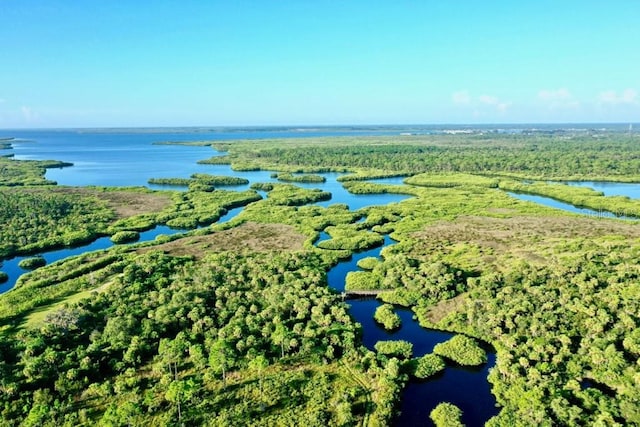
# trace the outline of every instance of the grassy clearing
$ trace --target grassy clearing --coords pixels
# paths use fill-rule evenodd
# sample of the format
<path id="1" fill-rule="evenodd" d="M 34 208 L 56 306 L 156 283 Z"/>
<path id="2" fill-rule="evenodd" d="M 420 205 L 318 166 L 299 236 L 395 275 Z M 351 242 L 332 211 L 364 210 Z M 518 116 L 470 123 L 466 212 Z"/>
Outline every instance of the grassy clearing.
<path id="1" fill-rule="evenodd" d="M 290 251 L 301 250 L 307 237 L 297 232 L 293 227 L 281 224 L 260 224 L 252 222 L 247 222 L 237 227 L 202 236 L 191 236 L 148 248 L 140 249 L 139 252 L 145 252 L 151 250 L 161 250 L 168 254 L 175 256 L 192 256 L 199 258 L 209 252 L 234 251 L 240 252 L 245 251 L 259 252 L 270 251 Z"/>
<path id="2" fill-rule="evenodd" d="M 507 259 L 518 259 L 534 264 L 545 265 L 551 262 L 558 262 L 570 254 L 565 248 L 566 239 L 589 239 L 607 236 L 626 238 L 640 238 L 640 228 L 631 223 L 615 220 L 560 216 L 554 217 L 525 215 L 505 218 L 470 216 L 461 216 L 452 221 L 439 221 L 412 235 L 419 241 L 415 252 L 427 253 L 436 250 L 447 258 L 458 263 L 465 261 L 476 268 L 486 269 L 490 266 L 499 270 L 503 268 Z"/>
<path id="3" fill-rule="evenodd" d="M 67 306 L 70 306 L 84 299 L 92 297 L 97 292 L 102 292 L 110 284 L 107 283 L 95 289 L 85 290 L 68 296 L 59 301 L 46 305 L 40 306 L 33 310 L 27 315 L 24 318 L 21 328 L 33 328 L 43 324 L 47 316 Z"/>

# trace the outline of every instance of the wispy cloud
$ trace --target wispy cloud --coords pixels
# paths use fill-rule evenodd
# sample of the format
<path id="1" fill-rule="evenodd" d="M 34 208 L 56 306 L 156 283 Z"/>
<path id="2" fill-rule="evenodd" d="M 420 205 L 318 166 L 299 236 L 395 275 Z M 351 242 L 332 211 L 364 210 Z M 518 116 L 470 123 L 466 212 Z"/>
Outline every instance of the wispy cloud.
<path id="1" fill-rule="evenodd" d="M 564 88 L 560 88 L 558 89 L 545 89 L 541 90 L 538 94 L 538 98 L 547 104 L 551 109 L 562 108 L 575 108 L 580 106 L 580 102 L 576 100 L 572 94 L 568 89 Z"/>
<path id="2" fill-rule="evenodd" d="M 22 106 L 21 109 L 20 109 L 24 120 L 28 122 L 34 121 L 38 118 L 38 114 L 32 109 L 31 108 L 26 106 Z"/>
<path id="3" fill-rule="evenodd" d="M 471 102 L 471 98 L 467 90 L 460 90 L 462 91 L 457 91 L 452 94 L 452 100 L 454 104 L 459 105 L 469 105 Z"/>
<path id="4" fill-rule="evenodd" d="M 451 97 L 454 104 L 458 106 L 492 107 L 499 112 L 505 112 L 513 103 L 501 100 L 495 96 L 487 95 L 483 95 L 476 97 L 471 96 L 468 91 L 462 90 L 453 93 Z"/>
<path id="5" fill-rule="evenodd" d="M 504 112 L 510 107 L 512 103 L 503 101 L 498 98 L 494 96 L 488 95 L 481 95 L 478 99 L 480 103 L 486 105 L 495 107 L 498 112 Z"/>
<path id="6" fill-rule="evenodd" d="M 602 104 L 614 105 L 633 104 L 638 104 L 638 92 L 634 89 L 628 88 L 619 93 L 613 90 L 604 91 L 599 94 L 598 101 Z"/>

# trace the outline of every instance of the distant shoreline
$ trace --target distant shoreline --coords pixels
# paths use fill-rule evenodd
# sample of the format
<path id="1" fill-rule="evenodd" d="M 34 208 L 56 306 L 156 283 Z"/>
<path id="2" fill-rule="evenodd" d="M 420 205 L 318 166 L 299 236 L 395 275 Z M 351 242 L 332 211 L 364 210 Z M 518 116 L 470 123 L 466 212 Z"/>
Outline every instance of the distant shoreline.
<path id="1" fill-rule="evenodd" d="M 618 122 L 610 123 L 519 123 L 467 124 L 385 124 L 377 125 L 373 124 L 365 125 L 284 125 L 262 126 L 251 125 L 243 126 L 183 126 L 151 127 L 144 126 L 138 127 L 91 127 L 31 128 L 14 128 L 0 129 L 0 131 L 9 133 L 13 131 L 22 132 L 57 131 L 66 132 L 75 131 L 81 133 L 181 133 L 254 132 L 264 131 L 275 132 L 297 132 L 302 133 L 318 131 L 340 131 L 345 132 L 352 131 L 356 132 L 367 131 L 397 131 L 401 132 L 424 131 L 453 131 L 474 130 L 483 131 L 496 130 L 531 130 L 546 131 L 553 130 L 592 131 L 629 132 L 629 128 L 634 129 L 640 129 L 640 123 Z M 0 141 L 11 140 L 16 138 L 10 137 L 0 137 Z"/>

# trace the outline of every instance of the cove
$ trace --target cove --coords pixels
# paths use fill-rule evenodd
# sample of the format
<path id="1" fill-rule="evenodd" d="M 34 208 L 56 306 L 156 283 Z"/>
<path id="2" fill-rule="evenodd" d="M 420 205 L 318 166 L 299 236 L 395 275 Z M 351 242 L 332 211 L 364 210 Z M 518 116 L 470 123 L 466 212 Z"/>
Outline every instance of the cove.
<path id="1" fill-rule="evenodd" d="M 26 256 L 20 256 L 2 261 L 1 270 L 8 274 L 9 278 L 7 282 L 0 284 L 0 294 L 6 292 L 14 287 L 19 277 L 23 274 L 28 273 L 28 271 L 19 267 L 19 264 L 23 259 L 35 256 L 42 256 L 46 261 L 48 265 L 57 261 L 71 257 L 94 251 L 107 249 L 116 245 L 111 241 L 109 237 L 101 237 L 86 245 L 43 252 Z M 160 225 L 151 229 L 141 232 L 138 240 L 132 244 L 152 241 L 161 235 L 172 235 L 186 232 L 189 230 L 179 229 L 175 229 L 164 225 Z M 216 224 L 224 223 L 229 221 L 239 214 L 243 210 L 243 206 L 231 209 L 226 213 L 220 217 Z"/>
<path id="2" fill-rule="evenodd" d="M 605 181 L 563 181 L 562 184 L 574 186 L 591 188 L 595 190 L 600 191 L 606 196 L 625 196 L 634 199 L 640 199 L 640 183 L 628 183 Z"/>
<path id="3" fill-rule="evenodd" d="M 638 220 L 638 218 L 621 215 L 617 215 L 611 212 L 603 211 L 598 211 L 586 208 L 578 207 L 571 204 L 547 197 L 543 196 L 529 194 L 510 192 L 505 192 L 509 195 L 520 200 L 533 202 L 542 205 L 569 212 L 576 213 L 598 218 L 613 218 L 629 220 Z"/>
<path id="4" fill-rule="evenodd" d="M 0 285 L 0 294 L 12 289 L 21 275 L 29 272 L 19 267 L 19 262 L 26 258 L 30 258 L 34 256 L 42 256 L 46 261 L 48 265 L 60 260 L 94 251 L 107 249 L 116 245 L 111 241 L 109 237 L 101 237 L 86 245 L 43 252 L 25 256 L 19 256 L 7 260 L 3 260 L 1 270 L 8 274 L 10 280 Z M 151 241 L 160 235 L 170 235 L 184 232 L 188 230 L 176 229 L 161 225 L 140 233 L 140 237 L 135 243 Z"/>
<path id="5" fill-rule="evenodd" d="M 39 159 L 50 158 L 74 162 L 76 166 L 47 172 L 47 177 L 65 185 L 83 186 L 87 185 L 116 186 L 146 185 L 150 177 L 187 177 L 196 172 L 243 177 L 253 182 L 277 182 L 268 171 L 235 172 L 227 165 L 193 165 L 198 160 L 216 154 L 209 147 L 151 146 L 149 136 L 123 134 L 116 137 L 111 150 L 113 135 L 74 135 L 71 143 L 64 141 L 70 135 L 52 133 L 51 137 L 56 144 L 46 145 L 50 151 L 38 152 L 43 146 L 25 144 L 17 157 Z M 402 412 L 396 423 L 401 425 L 430 424 L 428 413 L 445 398 L 463 409 L 463 420 L 468 426 L 481 425 L 497 412 L 487 379 L 487 372 L 495 361 L 495 355 L 489 353 L 488 362 L 478 370 L 460 368 L 449 365 L 443 374 L 424 382 L 410 382 L 403 393 L 400 408 Z M 363 326 L 363 344 L 370 349 L 381 339 L 404 339 L 413 343 L 415 357 L 431 352 L 435 345 L 450 338 L 453 334 L 424 329 L 413 319 L 413 313 L 405 309 L 395 309 L 403 321 L 402 326 L 391 334 L 374 323 L 373 315 L 379 301 L 371 299 L 349 300 L 351 316 Z M 325 183 L 296 183 L 301 187 L 321 189 L 332 193 L 332 200 L 317 203 L 325 207 L 337 203 L 346 203 L 352 211 L 374 205 L 384 205 L 406 199 L 409 195 L 389 193 L 364 195 L 355 195 L 348 192 L 337 179 L 341 174 L 324 173 Z M 347 273 L 357 269 L 357 261 L 368 256 L 379 257 L 381 249 L 394 243 L 386 236 L 382 246 L 354 254 L 351 258 L 339 263 L 327 273 L 329 286 L 338 291 L 344 291 L 344 280 Z M 105 249 L 113 245 L 108 238 L 101 238 L 89 245 L 42 254 L 48 263 L 94 250 Z M 178 232 L 161 226 L 148 232 L 144 239 L 151 240 L 160 234 L 171 234 Z M 403 183 L 401 176 L 371 180 L 376 183 L 397 185 Z M 229 210 L 218 222 L 228 221 L 241 212 L 242 208 Z M 24 272 L 16 266 L 19 260 L 15 260 L 15 274 L 10 274 L 14 283 L 18 276 Z M 4 292 L 12 286 L 7 283 L 0 285 L 0 292 Z M 187 151 L 190 156 L 179 157 L 178 152 Z M 181 138 L 194 140 L 192 136 L 181 134 Z M 153 141 L 163 140 L 157 135 L 153 135 Z M 14 260 L 9 260 L 3 265 L 3 269 Z M 233 188 L 242 191 L 242 185 Z M 320 239 L 328 238 L 325 233 Z"/>
<path id="6" fill-rule="evenodd" d="M 487 378 L 489 370 L 495 365 L 496 356 L 493 351 L 487 351 L 487 363 L 477 368 L 460 367 L 448 362 L 445 371 L 427 380 L 421 381 L 411 379 L 403 391 L 400 403 L 400 414 L 393 423 L 398 426 L 413 425 L 433 425 L 428 414 L 441 402 L 451 402 L 463 411 L 462 422 L 468 426 L 481 426 L 490 418 L 499 412 Z M 414 358 L 432 352 L 435 345 L 454 337 L 453 333 L 427 329 L 420 326 L 410 309 L 396 307 L 394 311 L 401 317 L 402 325 L 397 331 L 388 331 L 379 326 L 373 318 L 375 310 L 380 304 L 375 298 L 349 300 L 349 313 L 362 327 L 362 341 L 367 348 L 374 351 L 375 343 L 381 340 L 404 340 L 413 343 Z M 386 234 L 383 246 L 355 253 L 348 259 L 340 262 L 328 271 L 327 278 L 329 286 L 339 292 L 344 292 L 346 274 L 350 271 L 361 270 L 357 266 L 358 261 L 367 257 L 379 257 L 382 249 L 395 242 Z M 328 235 L 322 231 L 316 243 L 328 239 Z"/>

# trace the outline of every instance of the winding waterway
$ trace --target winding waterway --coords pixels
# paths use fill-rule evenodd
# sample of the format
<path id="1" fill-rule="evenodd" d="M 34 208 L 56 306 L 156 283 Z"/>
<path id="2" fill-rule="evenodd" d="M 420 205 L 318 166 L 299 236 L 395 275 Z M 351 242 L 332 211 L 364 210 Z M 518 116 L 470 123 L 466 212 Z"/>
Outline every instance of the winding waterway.
<path id="1" fill-rule="evenodd" d="M 165 177 L 187 177 L 198 172 L 219 175 L 237 176 L 249 179 L 249 184 L 226 188 L 242 191 L 255 182 L 277 182 L 268 171 L 235 172 L 227 165 L 198 165 L 197 161 L 217 154 L 209 147 L 150 145 L 154 141 L 181 141 L 201 139 L 237 139 L 238 135 L 179 132 L 151 133 L 89 133 L 64 131 L 26 132 L 16 136 L 23 139 L 15 142 L 14 156 L 19 159 L 50 159 L 74 162 L 74 167 L 48 170 L 47 177 L 62 185 L 79 186 L 93 185 L 108 186 L 147 185 L 148 178 Z M 495 364 L 495 354 L 488 351 L 488 362 L 479 368 L 471 369 L 448 365 L 444 372 L 429 381 L 410 381 L 403 393 L 397 425 L 430 425 L 429 413 L 440 401 L 452 402 L 463 410 L 463 423 L 469 426 L 480 425 L 498 412 L 487 379 L 488 370 Z M 378 340 L 403 339 L 413 343 L 415 357 L 432 352 L 434 345 L 450 338 L 453 334 L 424 329 L 414 320 L 412 312 L 406 309 L 395 308 L 402 321 L 401 329 L 389 333 L 374 323 L 373 314 L 379 303 L 376 299 L 349 300 L 351 316 L 363 326 L 363 344 L 371 350 Z M 320 207 L 343 202 L 353 210 L 372 205 L 382 205 L 403 200 L 409 196 L 396 194 L 355 195 L 348 193 L 337 179 L 341 174 L 327 173 L 325 183 L 295 184 L 307 188 L 318 188 L 332 193 L 331 200 L 317 203 Z M 342 261 L 328 272 L 328 284 L 337 291 L 343 291 L 346 273 L 357 270 L 357 261 L 366 257 L 379 257 L 382 249 L 394 242 L 386 235 L 383 246 L 354 254 L 350 259 Z M 114 246 L 107 236 L 84 246 L 50 251 L 41 254 L 48 263 L 84 253 Z M 579 208 L 541 196 L 510 194 L 514 197 L 573 212 L 601 216 L 602 213 Z M 11 289 L 20 275 L 25 272 L 18 266 L 21 257 L 3 261 L 2 268 L 9 276 L 9 281 L 0 285 L 0 294 Z M 172 234 L 185 231 L 158 226 L 141 234 L 139 241 L 149 241 L 161 234 Z M 229 210 L 218 222 L 228 221 L 243 211 L 241 207 Z M 371 180 L 377 183 L 401 185 L 402 177 Z M 263 132 L 243 135 L 243 137 L 274 137 Z M 625 189 L 639 189 L 639 185 L 631 185 Z M 148 186 L 157 189 L 168 189 L 163 186 Z M 322 232 L 321 240 L 329 237 Z"/>
<path id="2" fill-rule="evenodd" d="M 411 380 L 403 391 L 400 407 L 400 414 L 395 421 L 396 426 L 432 425 L 428 414 L 441 402 L 451 402 L 463 411 L 462 421 L 468 426 L 481 426 L 498 412 L 487 378 L 489 370 L 495 363 L 495 353 L 487 351 L 487 363 L 477 368 L 468 368 L 448 364 L 443 372 L 425 381 Z M 395 311 L 401 318 L 401 327 L 394 331 L 386 331 L 375 322 L 373 317 L 376 309 L 380 304 L 378 300 L 371 298 L 348 300 L 352 317 L 362 325 L 363 334 L 362 339 L 366 347 L 373 351 L 376 343 L 381 340 L 404 340 L 412 343 L 414 357 L 419 357 L 432 352 L 435 345 L 451 338 L 454 334 L 446 332 L 426 329 L 420 326 L 414 318 L 413 312 L 408 309 L 396 307 Z M 330 270 L 327 277 L 329 286 L 339 292 L 345 292 L 345 279 L 348 272 L 358 270 L 357 261 L 367 257 L 379 257 L 382 249 L 395 242 L 386 234 L 385 240 L 382 246 L 353 254 L 350 259 L 342 261 Z M 321 233 L 318 242 L 330 238 L 325 233 Z"/>

